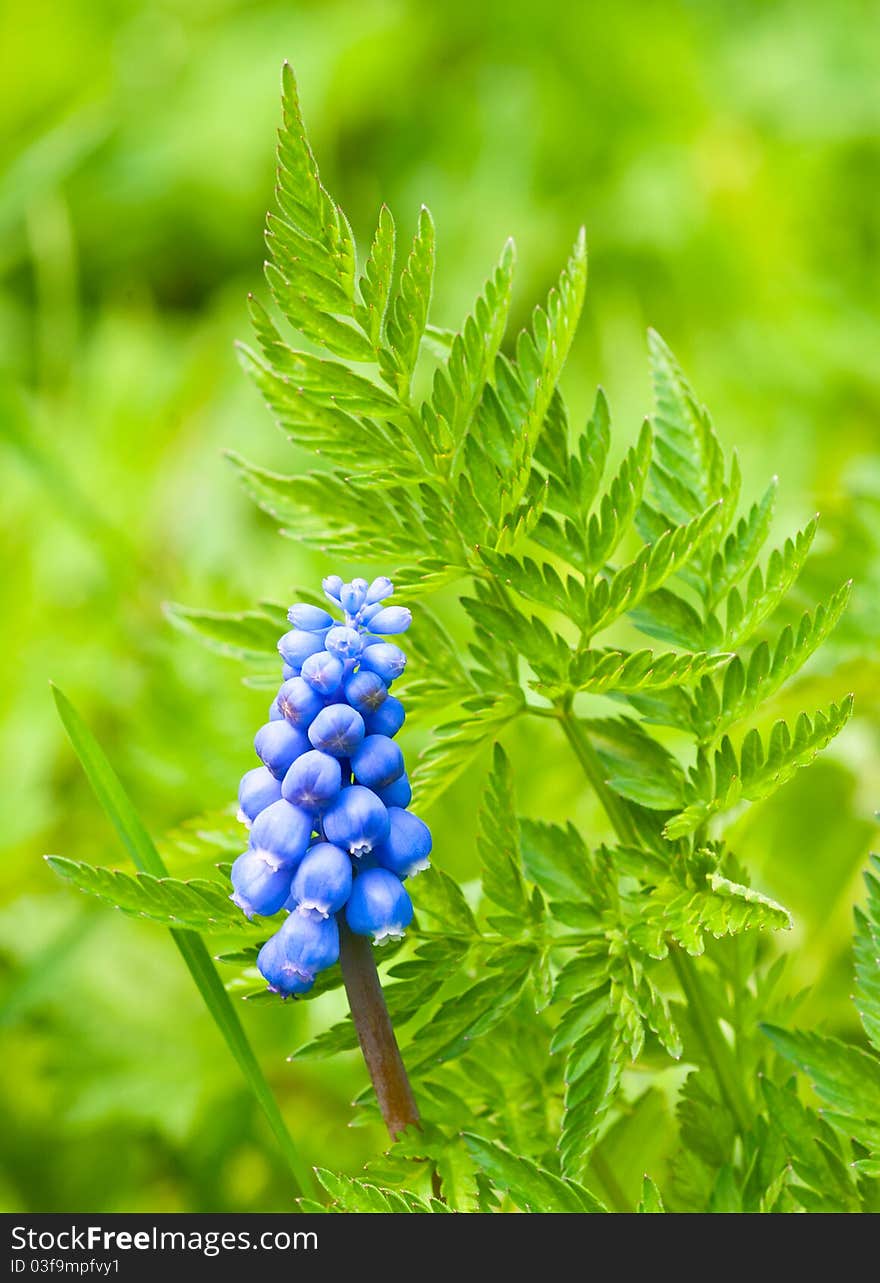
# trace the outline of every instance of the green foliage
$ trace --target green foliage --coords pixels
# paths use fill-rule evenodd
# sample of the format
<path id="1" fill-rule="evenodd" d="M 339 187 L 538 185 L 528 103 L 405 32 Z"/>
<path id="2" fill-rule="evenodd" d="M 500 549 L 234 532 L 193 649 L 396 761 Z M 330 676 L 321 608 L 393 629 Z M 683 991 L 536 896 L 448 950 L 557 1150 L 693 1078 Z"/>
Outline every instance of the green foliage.
<path id="1" fill-rule="evenodd" d="M 139 871 L 139 881 L 112 872 L 57 859 L 53 861 L 56 871 L 67 877 L 73 871 L 91 892 L 98 886 L 103 899 L 109 883 L 112 901 L 119 904 L 117 887 L 123 886 L 128 906 L 140 912 L 144 903 L 154 907 L 158 900 L 173 902 L 175 915 L 183 902 L 189 907 L 193 900 L 213 908 L 213 892 L 207 898 L 201 887 L 185 891 L 186 884 L 173 883 L 169 892 L 164 864 L 149 834 L 103 750 L 64 693 L 54 686 L 53 692 L 60 717 L 96 797 Z M 172 926 L 172 936 L 206 1006 L 267 1121 L 289 1169 L 289 1176 L 301 1193 L 310 1189 L 313 1181 L 290 1134 L 245 1033 L 200 936 L 189 929 L 180 930 Z"/>
<path id="2" fill-rule="evenodd" d="M 728 844 L 723 816 L 742 801 L 765 800 L 830 743 L 851 715 L 851 697 L 810 718 L 797 707 L 764 731 L 776 699 L 840 621 L 848 584 L 791 623 L 789 602 L 813 543 L 817 522 L 770 548 L 775 484 L 740 515 L 741 476 L 674 357 L 655 333 L 648 337 L 656 410 L 607 482 L 612 416 L 601 391 L 584 428 L 570 419 L 560 386 L 584 300 L 587 254 L 582 232 L 554 288 L 513 342 L 506 336 L 515 261 L 510 244 L 457 334 L 431 324 L 436 232 L 423 206 L 408 255 L 398 262 L 395 220 L 383 205 L 367 257 L 361 265 L 348 221 L 322 184 L 302 123 L 293 75 L 284 67 L 284 120 L 278 144 L 278 209 L 267 225 L 269 307 L 251 305 L 257 349 L 242 349 L 242 361 L 272 413 L 310 464 L 285 475 L 234 457 L 249 495 L 301 544 L 344 547 L 353 561 L 390 563 L 411 599 L 455 586 L 455 641 L 425 614 L 425 636 L 414 635 L 413 721 L 431 732 L 413 779 L 417 808 L 432 805 L 495 742 L 477 833 L 480 885 L 468 898 L 441 869 L 414 882 L 417 924 L 384 978 L 387 1003 L 422 1107 L 424 1131 L 401 1139 L 359 1179 L 319 1171 L 333 1211 L 776 1211 L 821 1205 L 823 1180 L 832 1210 L 868 1207 L 876 1147 L 876 1060 L 867 1052 L 815 1035 L 788 1034 L 778 966 L 767 967 L 762 936 L 791 925 L 791 914 L 752 883 Z M 497 738 L 513 739 L 528 717 L 566 734 L 607 817 L 606 831 L 585 838 L 567 815 L 535 820 L 519 814 L 513 768 Z M 211 883 L 147 881 L 63 861 L 58 871 L 130 912 L 192 925 L 226 923 Z M 660 1072 L 679 1061 L 690 1067 L 666 1130 L 665 1172 L 622 1185 L 616 1171 L 654 1096 L 633 1093 L 629 1071 Z M 274 650 L 274 607 L 231 615 L 170 606 L 173 623 L 249 665 Z M 859 999 L 869 1037 L 877 1038 L 875 879 L 869 909 L 859 922 Z M 809 1074 L 833 1114 L 819 1121 L 780 1078 L 761 1025 L 772 1025 L 775 1048 Z M 316 1033 L 290 1059 L 306 1062 L 356 1048 L 354 1025 L 347 1016 Z M 633 629 L 668 648 L 628 649 Z M 357 1101 L 367 1119 L 376 1117 L 372 1091 L 365 1087 Z M 242 949 L 225 960 L 250 969 L 253 955 Z M 609 697 L 622 712 L 592 705 L 593 696 Z M 736 747 L 726 731 L 747 724 Z"/>
<path id="3" fill-rule="evenodd" d="M 238 930 L 247 927 L 247 922 L 231 903 L 224 884 L 200 879 L 182 881 L 171 878 L 157 878 L 142 872 L 133 877 L 121 871 L 98 867 L 50 855 L 46 860 L 53 871 L 83 892 L 95 895 L 128 915 L 147 918 L 163 924 L 199 931 Z"/>

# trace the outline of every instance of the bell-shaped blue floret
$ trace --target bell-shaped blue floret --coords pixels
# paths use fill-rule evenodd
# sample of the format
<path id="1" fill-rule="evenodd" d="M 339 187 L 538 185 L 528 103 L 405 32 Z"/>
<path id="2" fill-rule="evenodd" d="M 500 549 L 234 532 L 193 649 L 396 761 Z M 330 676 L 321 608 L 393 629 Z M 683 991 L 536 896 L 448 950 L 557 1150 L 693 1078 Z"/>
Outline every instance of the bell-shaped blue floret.
<path id="1" fill-rule="evenodd" d="M 349 583 L 343 585 L 340 594 L 340 603 L 348 615 L 354 616 L 364 603 L 368 587 L 367 581 L 357 577 Z"/>
<path id="2" fill-rule="evenodd" d="M 393 643 L 378 642 L 369 645 L 363 651 L 360 662 L 361 671 L 370 671 L 379 675 L 385 683 L 389 684 L 402 674 L 406 665 L 406 654 Z"/>
<path id="3" fill-rule="evenodd" d="M 320 812 L 333 800 L 340 791 L 342 780 L 340 764 L 336 758 L 319 750 L 311 749 L 293 762 L 282 783 L 282 795 L 290 803 L 312 813 Z"/>
<path id="4" fill-rule="evenodd" d="M 351 861 L 347 853 L 339 847 L 328 842 L 319 842 L 310 848 L 299 865 L 289 887 L 290 900 L 299 912 L 315 912 L 325 917 L 338 912 L 345 904 L 352 888 L 352 872 Z"/>
<path id="5" fill-rule="evenodd" d="M 265 766 L 259 766 L 245 773 L 239 785 L 238 798 L 238 818 L 249 827 L 252 822 L 261 811 L 281 798 L 281 786 L 279 782 Z"/>
<path id="6" fill-rule="evenodd" d="M 275 701 L 281 715 L 293 725 L 305 731 L 324 706 L 322 696 L 301 676 L 296 676 L 284 682 Z"/>
<path id="7" fill-rule="evenodd" d="M 407 808 L 412 800 L 412 789 L 406 771 L 399 778 L 386 787 L 376 789 L 377 794 L 387 807 Z"/>
<path id="8" fill-rule="evenodd" d="M 368 606 L 382 601 L 393 593 L 393 583 L 387 576 L 382 576 L 375 579 L 370 583 L 366 594 L 365 601 Z"/>
<path id="9" fill-rule="evenodd" d="M 322 581 L 322 587 L 325 594 L 332 603 L 338 605 L 340 593 L 343 586 L 343 581 L 340 575 L 328 575 Z"/>
<path id="10" fill-rule="evenodd" d="M 291 913 L 279 930 L 263 947 L 258 955 L 257 964 L 270 989 L 285 996 L 306 992 L 310 989 L 317 974 L 335 963 L 339 955 L 339 935 L 335 918 Z"/>
<path id="11" fill-rule="evenodd" d="M 328 651 L 344 662 L 359 657 L 363 646 L 361 634 L 355 629 L 341 624 L 328 629 L 325 639 L 325 646 Z"/>
<path id="12" fill-rule="evenodd" d="M 375 855 L 379 864 L 402 879 L 429 867 L 429 857 L 432 847 L 432 837 L 428 826 L 410 811 L 397 807 L 388 807 L 389 831 L 385 840 L 375 848 Z"/>
<path id="13" fill-rule="evenodd" d="M 288 609 L 288 619 L 295 629 L 311 632 L 322 632 L 330 628 L 334 623 L 333 617 L 325 609 L 306 603 L 296 603 Z"/>
<path id="14" fill-rule="evenodd" d="M 378 708 L 365 714 L 365 727 L 368 734 L 383 734 L 390 738 L 397 734 L 405 722 L 405 711 L 401 701 L 394 696 L 389 695 Z"/>
<path id="15" fill-rule="evenodd" d="M 291 891 L 291 871 L 289 867 L 274 867 L 257 852 L 249 850 L 237 858 L 232 867 L 230 876 L 234 890 L 230 898 L 250 918 L 255 914 L 271 916 L 279 911 L 285 904 Z"/>
<path id="16" fill-rule="evenodd" d="M 366 716 L 375 711 L 384 703 L 388 695 L 387 688 L 380 676 L 373 672 L 362 670 L 352 675 L 345 683 L 344 690 L 345 697 L 350 705 Z"/>
<path id="17" fill-rule="evenodd" d="M 365 738 L 352 755 L 352 769 L 357 782 L 373 789 L 382 788 L 392 783 L 404 773 L 404 761 L 401 749 L 392 739 L 382 735 L 370 735 Z"/>
<path id="18" fill-rule="evenodd" d="M 363 739 L 365 732 L 363 717 L 357 711 L 345 704 L 330 704 L 320 712 L 309 727 L 308 738 L 313 747 L 337 757 L 349 757 Z"/>
<path id="19" fill-rule="evenodd" d="M 343 789 L 323 817 L 323 830 L 327 840 L 339 846 L 356 858 L 370 852 L 387 837 L 389 829 L 387 809 L 373 791 L 360 785 L 352 785 Z"/>
<path id="20" fill-rule="evenodd" d="M 322 650 L 306 658 L 302 668 L 302 676 L 307 683 L 323 696 L 332 696 L 339 688 L 342 681 L 344 670 L 343 662 L 328 651 Z"/>
<path id="21" fill-rule="evenodd" d="M 257 733 L 254 740 L 254 747 L 257 754 L 271 773 L 279 779 L 283 778 L 293 761 L 310 747 L 307 736 L 282 718 L 265 724 Z"/>
<path id="22" fill-rule="evenodd" d="M 409 896 L 399 879 L 386 869 L 378 867 L 364 870 L 356 877 L 345 910 L 346 920 L 351 930 L 360 935 L 371 935 L 377 944 L 390 937 L 402 936 L 413 917 L 413 906 Z"/>
<path id="23" fill-rule="evenodd" d="M 282 636 L 278 643 L 278 649 L 284 662 L 298 671 L 308 657 L 324 649 L 323 634 L 297 629 L 292 629 Z"/>
<path id="24" fill-rule="evenodd" d="M 383 635 L 393 635 L 405 632 L 410 626 L 412 622 L 412 614 L 408 608 L 391 606 L 383 609 L 370 617 L 370 628 L 373 633 Z"/>
<path id="25" fill-rule="evenodd" d="M 286 867 L 291 869 L 302 856 L 310 844 L 314 818 L 309 813 L 282 799 L 269 806 L 259 813 L 251 826 L 249 842 L 250 849 L 258 853 L 270 864 L 277 868 Z"/>
<path id="26" fill-rule="evenodd" d="M 268 715 L 268 721 L 274 721 L 281 720 L 284 715 L 279 705 L 277 695 L 276 697 L 269 706 Z"/>

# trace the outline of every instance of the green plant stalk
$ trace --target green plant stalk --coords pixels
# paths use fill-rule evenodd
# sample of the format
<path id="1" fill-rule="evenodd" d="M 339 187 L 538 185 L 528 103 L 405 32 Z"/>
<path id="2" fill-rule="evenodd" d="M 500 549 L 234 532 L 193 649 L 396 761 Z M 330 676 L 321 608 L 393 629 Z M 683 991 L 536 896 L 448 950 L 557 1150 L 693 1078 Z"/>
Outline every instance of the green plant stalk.
<path id="1" fill-rule="evenodd" d="M 313 1193 L 315 1187 L 311 1171 L 302 1158 L 281 1114 L 277 1101 L 262 1071 L 241 1023 L 200 935 L 190 930 L 171 929 L 171 934 L 203 999 L 262 1111 L 289 1167 L 297 1194 Z M 137 868 L 158 877 L 167 876 L 167 870 L 154 843 L 102 749 L 76 710 L 61 690 L 53 685 L 52 689 L 60 717 L 92 788 Z"/>
<path id="2" fill-rule="evenodd" d="M 709 1008 L 698 970 L 692 958 L 675 944 L 670 944 L 669 956 L 688 1006 L 693 1026 L 702 1043 L 724 1099 L 742 1134 L 750 1130 L 752 1111 L 741 1081 L 736 1060 Z M 638 835 L 625 803 L 608 787 L 600 759 L 578 719 L 574 716 L 569 705 L 561 708 L 558 715 L 562 728 L 620 841 L 626 844 L 637 844 Z"/>

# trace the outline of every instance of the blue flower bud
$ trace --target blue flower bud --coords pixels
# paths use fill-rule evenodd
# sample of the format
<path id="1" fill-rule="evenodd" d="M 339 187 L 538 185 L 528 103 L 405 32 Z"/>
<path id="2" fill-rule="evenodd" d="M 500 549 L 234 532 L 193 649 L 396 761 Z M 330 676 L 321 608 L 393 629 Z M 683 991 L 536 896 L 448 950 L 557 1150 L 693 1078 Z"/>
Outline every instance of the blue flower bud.
<path id="1" fill-rule="evenodd" d="M 363 739 L 365 733 L 363 717 L 357 711 L 345 704 L 330 704 L 319 713 L 308 729 L 308 737 L 313 747 L 336 757 L 348 757 Z"/>
<path id="2" fill-rule="evenodd" d="M 287 867 L 291 870 L 309 847 L 313 830 L 313 819 L 310 814 L 282 799 L 268 806 L 258 814 L 251 826 L 249 844 L 251 851 L 258 853 L 271 866 L 276 868 Z"/>
<path id="3" fill-rule="evenodd" d="M 322 587 L 325 594 L 332 603 L 339 605 L 339 600 L 340 592 L 343 586 L 343 581 L 340 575 L 331 575 L 325 577 L 322 581 Z"/>
<path id="4" fill-rule="evenodd" d="M 385 787 L 401 776 L 404 770 L 404 762 L 402 753 L 398 745 L 390 738 L 380 735 L 370 735 L 365 738 L 352 755 L 352 769 L 357 782 L 373 789 Z"/>
<path id="5" fill-rule="evenodd" d="M 376 709 L 366 713 L 364 718 L 367 734 L 382 734 L 392 738 L 403 726 L 405 719 L 405 710 L 400 700 L 390 694 L 387 699 Z"/>
<path id="6" fill-rule="evenodd" d="M 359 671 L 351 676 L 345 683 L 344 690 L 345 697 L 349 704 L 360 712 L 365 717 L 380 707 L 387 697 L 387 688 L 379 675 L 373 672 L 365 671 Z"/>
<path id="7" fill-rule="evenodd" d="M 302 677 L 307 682 L 317 691 L 326 696 L 333 695 L 338 689 L 342 681 L 344 670 L 343 662 L 328 651 L 323 650 L 307 658 L 302 667 Z"/>
<path id="8" fill-rule="evenodd" d="M 290 898 L 300 913 L 314 912 L 326 917 L 339 911 L 345 904 L 352 888 L 352 870 L 350 858 L 344 850 L 328 842 L 320 842 L 310 848 L 297 869 L 289 888 Z"/>
<path id="9" fill-rule="evenodd" d="M 230 898 L 250 919 L 255 914 L 268 917 L 278 912 L 285 903 L 291 891 L 291 869 L 272 867 L 259 853 L 249 850 L 237 858 L 232 867 L 230 876 L 234 890 Z"/>
<path id="10" fill-rule="evenodd" d="M 367 587 L 366 581 L 357 579 L 348 584 L 344 584 L 340 592 L 340 603 L 347 614 L 354 616 L 364 603 Z"/>
<path id="11" fill-rule="evenodd" d="M 432 848 L 432 837 L 427 825 L 410 811 L 394 806 L 388 808 L 389 824 L 388 836 L 374 851 L 379 864 L 402 879 L 429 867 L 428 857 Z"/>
<path id="12" fill-rule="evenodd" d="M 365 648 L 361 657 L 360 669 L 377 673 L 387 685 L 401 675 L 406 665 L 406 656 L 402 650 L 392 643 L 379 642 L 370 645 Z"/>
<path id="13" fill-rule="evenodd" d="M 383 803 L 370 789 L 359 785 L 352 785 L 342 790 L 323 818 L 323 830 L 327 840 L 341 847 L 356 858 L 368 853 L 387 837 L 389 829 L 388 813 Z"/>
<path id="14" fill-rule="evenodd" d="M 242 778 L 238 792 L 238 818 L 249 827 L 251 823 L 261 811 L 281 798 L 281 784 L 264 765 L 248 771 Z"/>
<path id="15" fill-rule="evenodd" d="M 257 964 L 270 989 L 285 996 L 309 991 L 317 974 L 335 963 L 339 955 L 338 927 L 334 918 L 323 918 L 294 913 L 289 916 L 276 934 L 267 941 L 258 955 Z"/>
<path id="16" fill-rule="evenodd" d="M 283 683 L 276 698 L 276 703 L 281 715 L 293 725 L 303 730 L 307 728 L 324 705 L 321 695 L 301 676 L 296 676 Z"/>
<path id="17" fill-rule="evenodd" d="M 282 676 L 285 681 L 299 674 L 300 670 L 300 665 L 293 666 L 285 661 L 282 666 Z"/>
<path id="18" fill-rule="evenodd" d="M 412 800 L 412 789 L 407 775 L 405 771 L 400 777 L 389 785 L 375 790 L 380 799 L 388 807 L 407 808 Z"/>
<path id="19" fill-rule="evenodd" d="M 282 783 L 282 794 L 286 801 L 307 811 L 313 813 L 323 810 L 339 793 L 342 781 L 341 768 L 336 758 L 324 752 L 310 749 L 293 762 Z"/>
<path id="20" fill-rule="evenodd" d="M 269 721 L 277 721 L 282 719 L 284 715 L 279 706 L 277 695 L 276 697 L 269 706 L 268 715 Z"/>
<path id="21" fill-rule="evenodd" d="M 334 623 L 333 617 L 323 608 L 304 603 L 298 603 L 290 607 L 288 611 L 288 619 L 295 629 L 313 632 L 322 632 L 331 627 Z"/>
<path id="22" fill-rule="evenodd" d="M 410 626 L 412 622 L 411 612 L 408 608 L 391 606 L 384 609 L 372 616 L 370 622 L 371 629 L 375 634 L 388 635 L 404 633 Z"/>
<path id="23" fill-rule="evenodd" d="M 351 930 L 360 935 L 372 935 L 377 944 L 389 937 L 401 936 L 413 918 L 413 906 L 408 894 L 398 878 L 384 868 L 372 868 L 359 873 L 355 880 L 346 907 L 346 919 Z"/>
<path id="24" fill-rule="evenodd" d="M 327 632 L 325 639 L 326 649 L 343 661 L 359 658 L 362 648 L 362 637 L 356 629 L 343 625 L 336 625 Z"/>
<path id="25" fill-rule="evenodd" d="M 309 742 L 304 732 L 294 727 L 284 719 L 269 722 L 259 729 L 254 739 L 254 747 L 257 754 L 266 766 L 278 779 L 282 779 L 292 763 L 301 753 L 308 750 Z"/>
<path id="26" fill-rule="evenodd" d="M 387 577 L 383 576 L 374 579 L 368 588 L 365 600 L 367 605 L 375 604 L 382 601 L 393 593 L 393 582 Z"/>
<path id="27" fill-rule="evenodd" d="M 299 671 L 302 667 L 307 657 L 324 650 L 323 634 L 298 629 L 292 629 L 283 635 L 278 643 L 278 649 L 285 663 Z"/>

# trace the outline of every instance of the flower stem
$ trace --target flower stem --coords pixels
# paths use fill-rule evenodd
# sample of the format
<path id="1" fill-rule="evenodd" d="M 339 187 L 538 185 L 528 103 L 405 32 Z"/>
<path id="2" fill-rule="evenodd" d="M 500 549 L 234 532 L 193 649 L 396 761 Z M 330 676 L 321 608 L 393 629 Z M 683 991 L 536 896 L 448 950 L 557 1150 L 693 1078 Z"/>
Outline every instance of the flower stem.
<path id="1" fill-rule="evenodd" d="M 408 1126 L 419 1126 L 420 1116 L 398 1046 L 379 979 L 370 938 L 353 933 L 345 923 L 340 922 L 340 957 L 343 979 L 360 1046 L 375 1090 L 382 1115 L 392 1140 L 397 1138 Z"/>
<path id="2" fill-rule="evenodd" d="M 670 943 L 669 956 L 688 1006 L 693 1026 L 702 1043 L 723 1097 L 741 1133 L 750 1131 L 752 1110 L 740 1079 L 735 1058 L 710 1010 L 699 973 L 693 958 L 675 944 Z M 605 779 L 602 764 L 581 723 L 572 713 L 570 707 L 563 707 L 558 714 L 563 730 L 621 842 L 636 845 L 638 841 L 637 831 L 624 800 L 612 792 Z"/>

